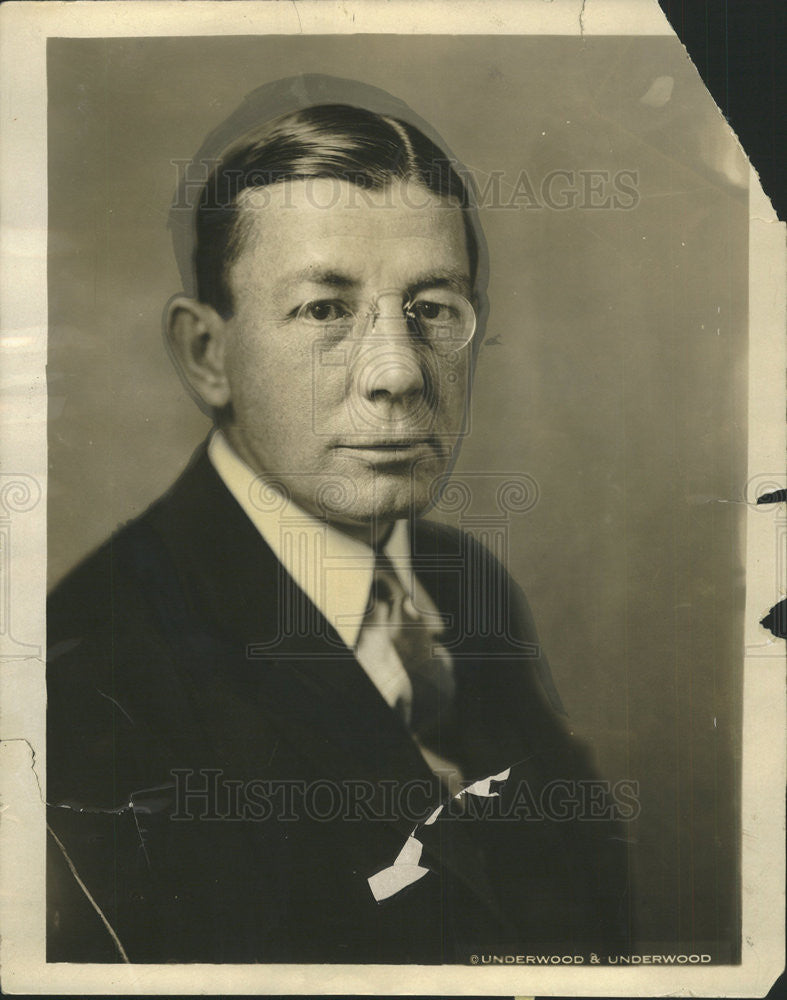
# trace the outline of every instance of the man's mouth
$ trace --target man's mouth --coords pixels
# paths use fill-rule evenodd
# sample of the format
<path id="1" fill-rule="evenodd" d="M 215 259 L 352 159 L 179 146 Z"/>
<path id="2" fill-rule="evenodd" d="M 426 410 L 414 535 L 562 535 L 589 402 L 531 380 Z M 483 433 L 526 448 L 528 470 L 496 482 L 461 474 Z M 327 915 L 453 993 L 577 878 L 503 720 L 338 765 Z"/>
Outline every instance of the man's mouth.
<path id="1" fill-rule="evenodd" d="M 345 443 L 340 447 L 347 447 L 365 449 L 399 449 L 423 445 L 432 444 L 431 439 L 427 438 L 404 438 L 398 439 L 367 441 L 350 441 Z"/>
<path id="2" fill-rule="evenodd" d="M 338 450 L 345 452 L 353 452 L 372 461 L 411 460 L 419 455 L 439 451 L 433 438 L 420 438 L 408 437 L 371 440 L 351 440 L 343 442 L 336 446 Z"/>

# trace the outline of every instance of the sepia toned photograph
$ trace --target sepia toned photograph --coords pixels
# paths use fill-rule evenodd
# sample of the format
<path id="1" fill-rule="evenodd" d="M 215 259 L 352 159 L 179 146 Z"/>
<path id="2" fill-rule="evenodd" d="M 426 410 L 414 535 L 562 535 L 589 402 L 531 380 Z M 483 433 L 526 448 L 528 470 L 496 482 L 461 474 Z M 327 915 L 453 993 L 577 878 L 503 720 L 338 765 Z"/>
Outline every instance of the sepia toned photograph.
<path id="1" fill-rule="evenodd" d="M 672 33 L 216 32 L 46 38 L 46 527 L 45 781 L 45 965 L 97 967 L 95 983 L 121 966 L 353 966 L 363 976 L 416 972 L 438 993 L 440 970 L 582 975 L 613 974 L 672 969 L 686 976 L 743 966 L 745 955 L 744 665 L 751 656 L 781 668 L 771 633 L 750 616 L 750 518 L 760 496 L 781 487 L 779 466 L 752 467 L 751 170 L 744 152 Z M 774 596 L 778 557 L 759 570 Z"/>

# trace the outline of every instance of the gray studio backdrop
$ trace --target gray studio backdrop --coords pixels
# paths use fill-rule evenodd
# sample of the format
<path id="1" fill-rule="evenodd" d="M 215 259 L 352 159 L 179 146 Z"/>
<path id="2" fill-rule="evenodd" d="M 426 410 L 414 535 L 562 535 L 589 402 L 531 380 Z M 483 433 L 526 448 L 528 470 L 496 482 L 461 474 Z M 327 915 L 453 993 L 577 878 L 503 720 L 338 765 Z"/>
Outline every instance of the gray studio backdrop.
<path id="1" fill-rule="evenodd" d="M 743 577 L 741 504 L 746 475 L 747 321 L 747 173 L 744 159 L 677 40 L 659 38 L 279 37 L 51 40 L 49 56 L 50 337 L 49 342 L 49 576 L 53 583 L 122 522 L 141 512 L 174 479 L 209 428 L 171 368 L 161 335 L 162 307 L 181 286 L 166 225 L 178 168 L 252 88 L 304 71 L 361 80 L 397 95 L 436 128 L 486 192 L 482 214 L 491 260 L 490 319 L 476 378 L 471 427 L 455 475 L 470 486 L 471 502 L 439 516 L 503 540 L 510 568 L 527 592 L 572 725 L 592 743 L 605 777 L 638 781 L 641 811 L 627 832 L 635 842 L 636 921 L 645 950 L 665 946 L 736 960 L 739 925 L 737 884 Z M 521 495 L 498 506 L 498 486 L 519 478 Z"/>

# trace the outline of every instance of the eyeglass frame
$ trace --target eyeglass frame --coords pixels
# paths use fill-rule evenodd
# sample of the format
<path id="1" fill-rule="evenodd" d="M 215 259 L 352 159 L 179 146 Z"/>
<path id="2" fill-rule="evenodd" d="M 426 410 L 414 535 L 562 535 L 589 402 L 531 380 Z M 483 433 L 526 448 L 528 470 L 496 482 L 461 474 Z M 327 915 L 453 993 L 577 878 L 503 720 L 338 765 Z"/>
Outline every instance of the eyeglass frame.
<path id="1" fill-rule="evenodd" d="M 475 307 L 465 296 L 455 290 L 442 288 L 434 290 L 440 293 L 447 294 L 467 307 L 466 316 L 469 332 L 459 338 L 431 339 L 421 331 L 420 324 L 424 322 L 409 311 L 417 302 L 417 296 L 429 290 L 423 290 L 410 297 L 406 297 L 396 288 L 380 290 L 372 299 L 364 300 L 356 309 L 337 298 L 312 299 L 300 306 L 294 320 L 312 329 L 329 333 L 330 322 L 315 320 L 303 315 L 305 310 L 318 303 L 339 303 L 348 310 L 349 331 L 364 336 L 374 327 L 378 319 L 400 319 L 407 323 L 408 331 L 414 327 L 424 343 L 438 354 L 447 355 L 463 350 L 472 343 L 478 328 L 478 317 Z M 382 313 L 379 307 L 381 298 L 397 297 L 401 312 L 395 315 Z M 450 306 L 450 303 L 437 302 L 433 304 Z"/>

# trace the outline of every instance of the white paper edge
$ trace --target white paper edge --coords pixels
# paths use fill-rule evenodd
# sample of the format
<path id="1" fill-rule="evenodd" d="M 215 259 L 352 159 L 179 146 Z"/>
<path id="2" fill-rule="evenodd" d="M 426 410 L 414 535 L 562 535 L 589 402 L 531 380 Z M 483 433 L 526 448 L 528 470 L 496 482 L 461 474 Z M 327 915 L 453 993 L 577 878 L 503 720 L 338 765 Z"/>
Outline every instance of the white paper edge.
<path id="1" fill-rule="evenodd" d="M 241 993 L 510 994 L 763 996 L 783 967 L 785 712 L 783 644 L 763 644 L 763 633 L 754 624 L 774 602 L 774 545 L 781 508 L 747 508 L 747 650 L 744 685 L 743 912 L 743 962 L 741 966 L 658 968 L 551 968 L 545 971 L 514 968 L 359 966 L 125 966 L 45 965 L 43 952 L 44 824 L 43 716 L 32 720 L 30 707 L 45 700 L 43 665 L 35 655 L 0 661 L 0 691 L 4 793 L 0 848 L 2 938 L 0 967 L 4 992 L 51 993 Z M 43 648 L 43 596 L 45 584 L 46 442 L 40 431 L 46 410 L 46 138 L 45 43 L 47 36 L 148 36 L 172 34 L 343 33 L 354 32 L 580 34 L 673 34 L 654 0 L 500 0 L 464 3 L 365 2 L 188 3 L 132 2 L 9 3 L 0 8 L 0 179 L 2 198 L 0 313 L 2 336 L 0 468 L 7 475 L 31 475 L 44 492 L 36 506 L 13 518 L 11 634 Z M 750 328 L 757 336 L 750 356 L 750 391 L 749 485 L 773 481 L 783 467 L 785 432 L 777 404 L 784 392 L 785 232 L 752 174 L 751 194 L 751 253 L 767 255 L 767 267 L 750 257 Z"/>

